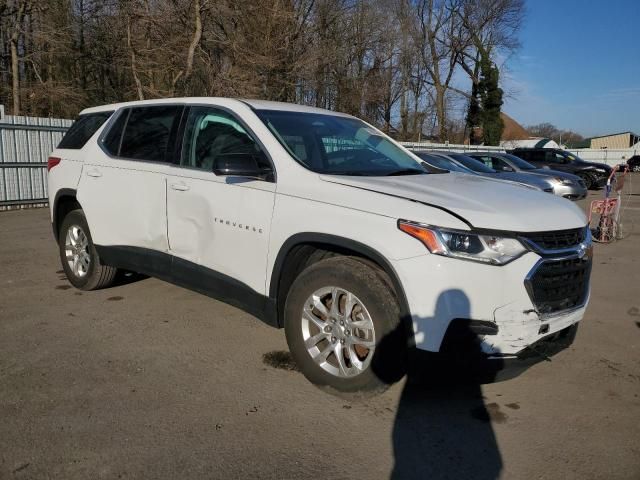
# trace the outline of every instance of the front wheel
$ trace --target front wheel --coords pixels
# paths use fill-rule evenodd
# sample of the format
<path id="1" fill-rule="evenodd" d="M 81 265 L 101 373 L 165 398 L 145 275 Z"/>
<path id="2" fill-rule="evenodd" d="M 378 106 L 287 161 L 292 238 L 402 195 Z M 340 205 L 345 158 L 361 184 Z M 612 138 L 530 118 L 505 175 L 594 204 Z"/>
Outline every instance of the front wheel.
<path id="1" fill-rule="evenodd" d="M 583 181 L 587 190 L 590 190 L 594 185 L 594 180 L 592 176 L 588 173 L 584 172 L 586 173 L 579 173 L 578 175 Z"/>
<path id="2" fill-rule="evenodd" d="M 88 225 L 83 211 L 79 209 L 69 212 L 62 222 L 59 233 L 59 250 L 62 266 L 69 282 L 75 287 L 82 290 L 93 290 L 107 287 L 112 284 L 117 272 L 116 268 L 104 265 L 101 262 L 92 240 Z"/>
<path id="3" fill-rule="evenodd" d="M 399 306 L 392 288 L 384 272 L 354 257 L 338 256 L 319 261 L 303 271 L 295 281 L 288 295 L 285 308 L 285 331 L 291 354 L 304 375 L 314 384 L 328 386 L 342 392 L 369 391 L 382 390 L 403 376 L 406 357 L 406 335 L 401 326 Z"/>

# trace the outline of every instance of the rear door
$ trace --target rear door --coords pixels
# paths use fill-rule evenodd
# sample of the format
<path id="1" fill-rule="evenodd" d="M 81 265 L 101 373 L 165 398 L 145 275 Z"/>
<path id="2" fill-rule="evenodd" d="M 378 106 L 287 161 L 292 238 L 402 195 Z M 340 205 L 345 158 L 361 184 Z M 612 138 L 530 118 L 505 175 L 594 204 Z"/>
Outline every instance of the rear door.
<path id="1" fill-rule="evenodd" d="M 212 170 L 217 155 L 250 154 L 258 156 L 264 170 L 274 171 L 272 165 L 256 136 L 237 118 L 227 110 L 208 106 L 192 106 L 186 116 L 180 164 L 174 166 L 167 182 L 167 212 L 169 249 L 174 256 L 173 273 L 179 283 L 193 283 L 193 277 L 202 274 L 202 281 L 208 281 L 207 290 L 215 289 L 214 283 L 232 284 L 264 294 L 268 244 L 276 187 L 273 178 L 262 179 L 216 175 Z"/>
<path id="2" fill-rule="evenodd" d="M 147 256 L 168 251 L 166 216 L 166 179 L 174 153 L 175 138 L 183 106 L 179 105 L 154 105 L 121 109 L 113 119 L 93 151 L 87 155 L 78 190 L 78 198 L 85 211 L 94 242 L 98 246 L 116 247 L 120 254 Z"/>

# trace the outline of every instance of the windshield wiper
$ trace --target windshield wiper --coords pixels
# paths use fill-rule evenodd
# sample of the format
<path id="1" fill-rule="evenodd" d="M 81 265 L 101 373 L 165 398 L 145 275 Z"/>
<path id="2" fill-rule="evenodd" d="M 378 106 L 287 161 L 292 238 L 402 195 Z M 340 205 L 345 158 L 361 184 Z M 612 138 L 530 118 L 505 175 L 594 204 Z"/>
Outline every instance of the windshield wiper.
<path id="1" fill-rule="evenodd" d="M 427 172 L 423 170 L 411 168 L 404 168 L 406 169 L 401 169 L 389 172 L 384 174 L 386 176 L 396 176 L 407 175 L 426 174 Z"/>

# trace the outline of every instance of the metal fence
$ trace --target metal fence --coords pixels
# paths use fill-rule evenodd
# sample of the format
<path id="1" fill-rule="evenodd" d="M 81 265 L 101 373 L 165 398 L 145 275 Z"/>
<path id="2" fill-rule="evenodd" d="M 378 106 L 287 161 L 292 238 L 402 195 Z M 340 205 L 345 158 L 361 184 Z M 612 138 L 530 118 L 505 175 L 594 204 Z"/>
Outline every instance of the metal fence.
<path id="1" fill-rule="evenodd" d="M 0 105 L 0 209 L 23 205 L 45 204 L 47 200 L 46 162 L 49 155 L 59 142 L 72 121 L 65 119 L 30 117 L 4 115 L 4 109 Z"/>
<path id="2" fill-rule="evenodd" d="M 470 145 L 458 144 L 442 143 L 420 142 L 401 142 L 402 145 L 409 149 L 418 150 L 441 150 L 462 153 L 470 151 L 490 151 L 505 152 L 505 147 L 493 146 Z"/>

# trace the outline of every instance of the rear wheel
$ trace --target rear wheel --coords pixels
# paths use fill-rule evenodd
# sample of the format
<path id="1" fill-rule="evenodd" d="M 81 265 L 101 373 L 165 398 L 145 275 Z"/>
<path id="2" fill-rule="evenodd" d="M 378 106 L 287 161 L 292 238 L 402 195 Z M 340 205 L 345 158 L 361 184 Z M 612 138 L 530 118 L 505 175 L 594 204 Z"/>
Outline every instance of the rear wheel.
<path id="1" fill-rule="evenodd" d="M 384 272 L 353 257 L 338 256 L 319 261 L 302 272 L 292 286 L 287 298 L 285 310 L 285 330 L 288 344 L 293 357 L 303 373 L 312 383 L 328 386 L 342 392 L 367 391 L 381 390 L 401 377 L 404 372 L 406 353 L 406 335 L 401 327 L 399 305 Z"/>
<path id="2" fill-rule="evenodd" d="M 59 249 L 62 266 L 69 282 L 77 288 L 84 290 L 93 290 L 107 287 L 112 284 L 118 269 L 102 264 L 92 241 L 91 236 L 85 216 L 82 210 L 78 209 L 68 213 L 62 223 L 59 233 Z"/>

